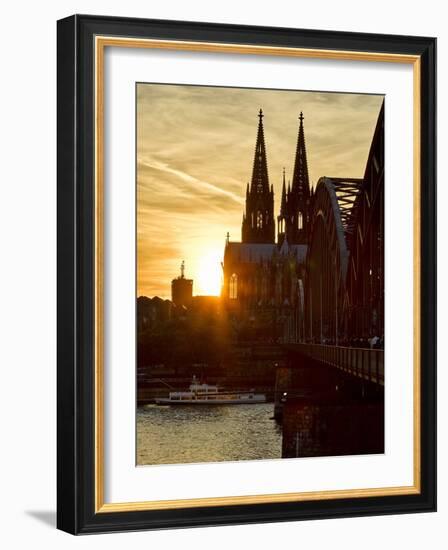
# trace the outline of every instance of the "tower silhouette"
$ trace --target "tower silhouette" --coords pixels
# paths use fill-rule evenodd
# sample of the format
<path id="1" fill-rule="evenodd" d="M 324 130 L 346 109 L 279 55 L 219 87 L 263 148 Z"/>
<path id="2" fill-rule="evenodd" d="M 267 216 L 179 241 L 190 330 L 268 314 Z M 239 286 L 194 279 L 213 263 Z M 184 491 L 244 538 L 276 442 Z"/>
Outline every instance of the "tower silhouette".
<path id="1" fill-rule="evenodd" d="M 288 213 L 287 196 L 285 176 L 285 168 L 283 168 L 283 179 L 282 190 L 281 203 L 279 215 L 277 218 L 278 222 L 277 233 L 278 243 L 280 247 L 282 245 L 285 238 L 286 233 L 286 229 L 288 222 Z"/>
<path id="2" fill-rule="evenodd" d="M 310 190 L 306 150 L 303 121 L 304 119 L 302 111 L 299 117 L 299 127 L 295 158 L 292 185 L 292 187 L 287 192 L 285 214 L 283 214 L 286 238 L 290 244 L 306 244 L 308 240 L 308 229 L 310 213 Z M 280 212 L 279 221 L 282 216 L 282 212 Z"/>
<path id="3" fill-rule="evenodd" d="M 251 184 L 247 183 L 246 196 L 246 208 L 243 216 L 242 229 L 242 243 L 275 243 L 274 196 L 273 187 L 269 185 L 266 150 L 264 137 L 263 120 L 263 113 L 261 108 L 258 115 L 259 120 L 252 175 Z"/>

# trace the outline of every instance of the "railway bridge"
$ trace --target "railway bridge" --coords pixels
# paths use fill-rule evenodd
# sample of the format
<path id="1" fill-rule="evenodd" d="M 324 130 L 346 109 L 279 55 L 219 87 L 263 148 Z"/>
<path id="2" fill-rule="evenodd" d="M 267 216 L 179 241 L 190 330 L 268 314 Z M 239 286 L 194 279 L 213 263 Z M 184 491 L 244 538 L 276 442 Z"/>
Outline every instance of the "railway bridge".
<path id="1" fill-rule="evenodd" d="M 276 370 L 276 416 L 283 418 L 283 456 L 318 456 L 340 454 L 376 453 L 384 451 L 384 164 L 384 105 L 380 112 L 369 153 L 363 178 L 323 177 L 319 180 L 313 198 L 309 222 L 310 235 L 303 278 L 303 297 L 296 312 L 295 323 L 295 337 L 284 343 L 288 361 Z"/>

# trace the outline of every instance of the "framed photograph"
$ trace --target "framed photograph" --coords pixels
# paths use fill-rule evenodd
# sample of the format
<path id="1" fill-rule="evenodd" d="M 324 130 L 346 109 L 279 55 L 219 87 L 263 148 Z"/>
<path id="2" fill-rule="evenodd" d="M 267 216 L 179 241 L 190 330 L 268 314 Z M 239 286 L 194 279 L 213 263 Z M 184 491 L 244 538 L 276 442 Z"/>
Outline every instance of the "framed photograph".
<path id="1" fill-rule="evenodd" d="M 436 507 L 436 323 L 435 114 L 436 40 L 431 38 L 75 15 L 58 23 L 58 528 L 73 534 L 433 511 Z"/>

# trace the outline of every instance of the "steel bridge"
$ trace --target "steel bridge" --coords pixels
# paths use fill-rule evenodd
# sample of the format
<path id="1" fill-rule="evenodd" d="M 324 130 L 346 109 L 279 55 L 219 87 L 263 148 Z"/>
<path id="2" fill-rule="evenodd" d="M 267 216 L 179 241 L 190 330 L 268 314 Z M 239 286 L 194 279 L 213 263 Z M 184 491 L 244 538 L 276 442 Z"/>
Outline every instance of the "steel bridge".
<path id="1" fill-rule="evenodd" d="M 302 290 L 296 314 L 293 338 L 284 337 L 285 361 L 277 366 L 274 416 L 282 423 L 282 457 L 292 457 L 384 453 L 384 447 L 384 155 L 384 106 L 378 118 L 363 178 L 321 177 L 310 202 L 308 248 L 301 284 Z"/>
<path id="2" fill-rule="evenodd" d="M 314 193 L 312 210 L 309 221 L 311 229 L 304 276 L 304 295 L 303 308 L 298 317 L 297 341 L 301 344 L 301 352 L 313 358 L 332 365 L 358 377 L 380 384 L 384 384 L 384 362 L 382 349 L 365 349 L 371 347 L 382 348 L 384 340 L 384 104 L 379 115 L 367 161 L 364 178 L 321 177 Z"/>

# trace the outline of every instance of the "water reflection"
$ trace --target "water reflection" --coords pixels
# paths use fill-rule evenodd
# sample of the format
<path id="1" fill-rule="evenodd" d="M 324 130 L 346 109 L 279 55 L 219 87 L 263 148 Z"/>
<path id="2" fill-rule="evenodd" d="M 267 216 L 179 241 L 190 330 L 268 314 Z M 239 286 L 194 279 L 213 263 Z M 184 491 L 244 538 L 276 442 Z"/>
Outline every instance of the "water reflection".
<path id="1" fill-rule="evenodd" d="M 282 442 L 281 429 L 273 419 L 273 403 L 253 405 L 199 406 L 201 407 L 185 406 L 168 407 L 152 406 L 137 409 L 137 465 L 231 461 L 280 458 Z"/>

